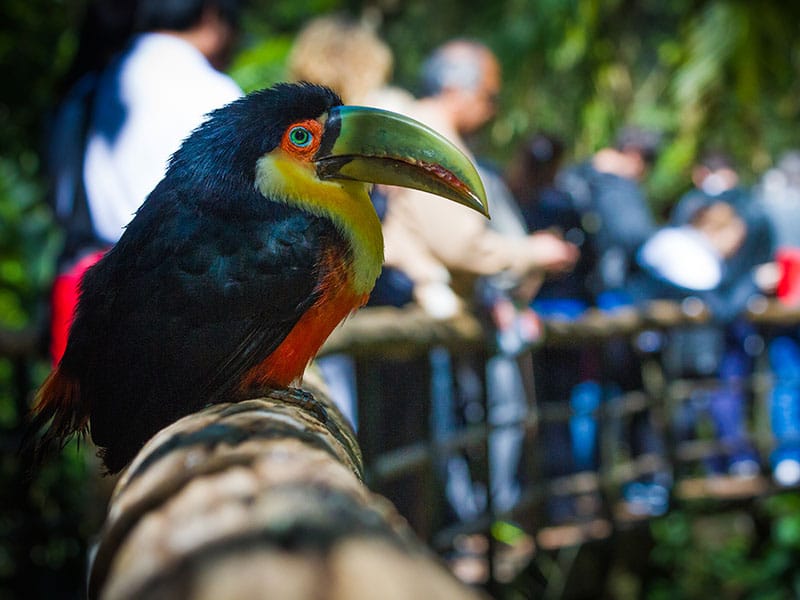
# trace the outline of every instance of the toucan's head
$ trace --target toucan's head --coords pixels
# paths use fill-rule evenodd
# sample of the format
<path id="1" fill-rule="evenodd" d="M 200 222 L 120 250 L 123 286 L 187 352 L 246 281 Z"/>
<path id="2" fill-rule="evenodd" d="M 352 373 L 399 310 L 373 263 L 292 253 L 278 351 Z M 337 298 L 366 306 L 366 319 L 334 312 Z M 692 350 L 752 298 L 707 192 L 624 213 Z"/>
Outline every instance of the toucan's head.
<path id="1" fill-rule="evenodd" d="M 328 88 L 305 83 L 283 84 L 252 93 L 212 113 L 207 121 L 191 135 L 172 159 L 171 170 L 187 171 L 195 182 L 208 175 L 217 180 L 224 179 L 253 182 L 266 193 L 281 195 L 294 186 L 302 187 L 302 181 L 267 181 L 290 162 L 298 167 L 293 176 L 305 179 L 307 185 L 325 186 L 327 182 L 354 181 L 387 184 L 423 190 L 463 204 L 489 216 L 482 182 L 471 162 L 450 142 L 429 128 L 405 116 L 379 109 L 342 105 L 338 96 Z"/>
<path id="2" fill-rule="evenodd" d="M 485 194 L 479 175 L 468 158 L 450 142 L 429 128 L 405 116 L 377 109 L 342 105 L 338 96 L 328 88 L 301 83 L 280 85 L 250 94 L 214 112 L 206 122 L 188 138 L 171 162 L 170 169 L 173 175 L 213 191 L 213 200 L 236 212 L 237 191 L 257 189 L 261 199 L 289 204 L 332 220 L 358 250 L 382 255 L 380 227 L 368 198 L 369 184 L 386 184 L 423 190 L 455 201 L 488 216 Z"/>

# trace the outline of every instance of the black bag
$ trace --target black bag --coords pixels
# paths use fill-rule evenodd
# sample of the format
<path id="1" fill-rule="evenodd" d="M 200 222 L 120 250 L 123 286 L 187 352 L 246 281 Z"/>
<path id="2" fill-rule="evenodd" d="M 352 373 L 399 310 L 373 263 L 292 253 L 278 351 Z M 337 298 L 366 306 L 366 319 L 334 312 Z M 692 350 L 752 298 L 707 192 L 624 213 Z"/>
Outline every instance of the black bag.
<path id="1" fill-rule="evenodd" d="M 47 198 L 57 222 L 64 233 L 63 245 L 58 261 L 59 270 L 87 253 L 101 249 L 107 246 L 98 236 L 92 223 L 83 176 L 84 158 L 98 78 L 97 74 L 91 73 L 78 80 L 60 105 L 54 121 L 47 154 L 50 184 Z"/>

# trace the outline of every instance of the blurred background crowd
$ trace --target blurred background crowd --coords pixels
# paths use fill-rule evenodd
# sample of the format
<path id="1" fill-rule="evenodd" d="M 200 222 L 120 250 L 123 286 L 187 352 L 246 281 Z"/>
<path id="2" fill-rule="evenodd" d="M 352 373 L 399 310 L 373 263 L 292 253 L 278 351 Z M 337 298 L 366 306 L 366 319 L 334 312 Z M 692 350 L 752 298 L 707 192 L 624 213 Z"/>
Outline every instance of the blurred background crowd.
<path id="1" fill-rule="evenodd" d="M 364 371 L 347 352 L 327 354 L 317 361 L 335 401 L 360 435 L 366 422 L 384 432 L 387 451 L 407 420 L 417 421 L 415 432 L 441 446 L 469 424 L 488 423 L 492 428 L 483 452 L 446 451 L 434 456 L 436 528 L 464 525 L 442 551 L 459 576 L 472 583 L 486 582 L 484 556 L 495 541 L 530 557 L 545 551 L 596 544 L 594 563 L 617 567 L 617 576 L 593 574 L 594 597 L 661 597 L 671 592 L 693 597 L 722 589 L 723 597 L 792 597 L 799 590 L 793 561 L 800 548 L 800 403 L 800 321 L 759 328 L 746 315 L 770 300 L 788 308 L 800 301 L 800 149 L 797 7 L 722 1 L 656 4 L 631 2 L 485 3 L 187 0 L 75 0 L 52 3 L 8 1 L 0 35 L 5 85 L 0 100 L 0 423 L 4 430 L 0 499 L 0 597 L 79 597 L 86 547 L 101 520 L 109 481 L 97 479 L 90 449 L 72 446 L 31 480 L 14 456 L 31 393 L 63 350 L 80 277 L 118 238 L 129 219 L 163 175 L 169 156 L 208 112 L 250 91 L 284 80 L 319 82 L 336 90 L 345 103 L 378 107 L 413 116 L 452 140 L 477 163 L 489 197 L 491 221 L 419 192 L 378 186 L 371 193 L 386 239 L 386 263 L 368 307 L 417 308 L 425 320 L 442 321 L 468 314 L 481 322 L 488 343 L 479 352 L 432 348 L 415 361 L 381 361 L 381 406 L 364 416 Z M 621 425 L 617 437 L 638 468 L 611 496 L 597 483 L 554 486 L 529 520 L 519 516 L 528 486 L 602 471 L 600 409 L 610 401 L 645 389 L 653 356 L 663 378 L 701 380 L 668 415 L 645 407 Z M 703 323 L 589 343 L 547 344 L 543 323 L 648 309 L 661 300 L 708 311 Z M 731 531 L 715 536 L 716 566 L 705 567 L 690 558 L 710 550 L 696 540 L 720 525 L 674 502 L 677 480 L 686 474 L 737 483 L 768 480 L 769 495 L 752 493 L 745 510 L 732 507 Z M 620 566 L 610 561 L 609 544 L 620 543 L 614 524 L 645 522 L 628 541 L 643 553 Z M 679 472 L 673 461 L 676 443 L 712 439 L 715 449 Z M 763 411 L 768 444 L 753 441 L 753 414 Z M 528 414 L 551 410 L 568 415 L 525 428 Z M 409 491 L 382 490 L 411 516 Z M 767 392 L 759 396 L 750 384 L 755 373 L 770 377 Z M 411 396 L 425 399 L 423 410 L 407 405 Z"/>

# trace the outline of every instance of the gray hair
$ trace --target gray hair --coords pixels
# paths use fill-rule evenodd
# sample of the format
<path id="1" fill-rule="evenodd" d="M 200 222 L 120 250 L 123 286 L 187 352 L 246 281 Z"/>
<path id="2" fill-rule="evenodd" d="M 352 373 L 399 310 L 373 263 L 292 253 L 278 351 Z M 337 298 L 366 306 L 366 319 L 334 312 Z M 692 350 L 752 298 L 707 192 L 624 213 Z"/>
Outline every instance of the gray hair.
<path id="1" fill-rule="evenodd" d="M 425 97 L 439 95 L 446 89 L 472 90 L 477 89 L 481 82 L 483 74 L 483 65 L 481 59 L 483 53 L 489 52 L 487 48 L 480 43 L 461 40 L 446 43 L 435 50 L 424 62 L 421 69 L 420 94 Z"/>

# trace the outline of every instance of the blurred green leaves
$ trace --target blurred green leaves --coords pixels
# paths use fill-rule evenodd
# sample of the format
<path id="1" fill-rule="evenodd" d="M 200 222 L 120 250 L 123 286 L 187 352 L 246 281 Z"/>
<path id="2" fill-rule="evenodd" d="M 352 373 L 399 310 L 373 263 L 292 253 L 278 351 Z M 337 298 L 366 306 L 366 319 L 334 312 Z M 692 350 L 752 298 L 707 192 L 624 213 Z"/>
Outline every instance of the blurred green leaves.
<path id="1" fill-rule="evenodd" d="M 655 546 L 651 553 L 651 562 L 663 574 L 656 577 L 647 596 L 649 600 L 680 598 L 721 598 L 785 599 L 798 597 L 800 590 L 800 572 L 797 567 L 800 556 L 800 494 L 787 492 L 753 502 L 748 510 L 727 508 L 719 503 L 693 504 L 676 510 L 650 524 Z"/>
<path id="2" fill-rule="evenodd" d="M 286 78 L 285 69 L 286 59 L 291 48 L 292 38 L 287 35 L 279 35 L 261 40 L 245 49 L 238 54 L 230 70 L 230 74 L 245 92 L 249 92 L 269 86 Z"/>
<path id="3" fill-rule="evenodd" d="M 54 228 L 49 210 L 42 201 L 43 188 L 36 176 L 37 158 L 29 152 L 22 155 L 19 160 L 0 156 L 0 326 L 12 329 L 23 328 L 31 318 L 52 276 L 55 253 L 57 249 L 58 235 Z"/>
<path id="4" fill-rule="evenodd" d="M 655 127 L 666 133 L 667 144 L 647 185 L 655 208 L 666 209 L 689 184 L 688 171 L 704 144 L 718 145 L 732 151 L 751 180 L 784 150 L 800 143 L 800 4 L 781 2 L 748 3 L 741 0 L 501 0 L 494 2 L 471 0 L 248 0 L 241 48 L 231 68 L 232 77 L 248 92 L 285 78 L 285 61 L 297 30 L 311 17 L 328 11 L 349 11 L 374 23 L 395 52 L 395 83 L 415 92 L 420 62 L 433 47 L 452 37 L 478 38 L 494 48 L 503 64 L 505 81 L 500 115 L 479 141 L 481 151 L 501 164 L 529 133 L 542 128 L 563 136 L 573 159 L 580 159 L 612 140 L 618 127 L 630 123 Z M 45 301 L 59 239 L 46 206 L 40 156 L 50 113 L 59 95 L 59 83 L 76 51 L 79 19 L 87 0 L 4 0 L 0 17 L 0 273 L 0 328 L 18 329 L 30 324 Z M 48 367 L 41 359 L 28 366 L 0 358 L 0 502 L 0 597 L 78 596 L 82 586 L 86 540 L 99 522 L 94 459 L 71 444 L 62 456 L 31 481 L 24 479 L 15 451 L 28 388 L 40 381 Z M 652 523 L 654 546 L 649 562 L 661 574 L 649 588 L 648 598 L 800 598 L 800 495 L 786 493 L 756 503 L 752 514 L 734 510 L 710 516 L 705 507 L 686 507 Z"/>

